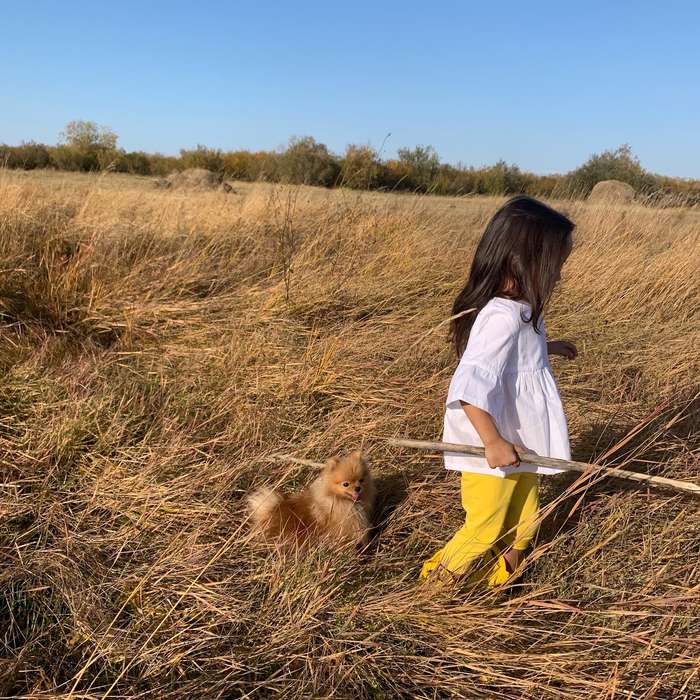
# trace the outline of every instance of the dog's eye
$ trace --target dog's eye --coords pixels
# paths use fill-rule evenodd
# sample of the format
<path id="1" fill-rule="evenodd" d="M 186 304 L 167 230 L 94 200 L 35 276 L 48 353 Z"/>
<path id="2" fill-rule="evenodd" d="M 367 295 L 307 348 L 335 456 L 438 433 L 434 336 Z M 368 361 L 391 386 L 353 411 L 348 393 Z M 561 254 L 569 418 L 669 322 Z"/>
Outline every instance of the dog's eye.
<path id="1" fill-rule="evenodd" d="M 349 481 L 348 483 L 347 481 L 342 483 L 342 486 L 346 488 L 349 486 Z"/>
<path id="2" fill-rule="evenodd" d="M 361 483 L 365 482 L 364 481 L 364 478 L 360 478 L 359 481 Z"/>

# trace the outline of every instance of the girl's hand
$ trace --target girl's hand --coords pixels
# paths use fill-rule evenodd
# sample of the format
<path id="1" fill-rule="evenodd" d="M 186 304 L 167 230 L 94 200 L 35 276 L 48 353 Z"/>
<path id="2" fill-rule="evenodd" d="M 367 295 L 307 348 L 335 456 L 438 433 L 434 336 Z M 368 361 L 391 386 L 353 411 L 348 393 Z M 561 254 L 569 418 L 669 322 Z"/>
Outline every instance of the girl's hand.
<path id="1" fill-rule="evenodd" d="M 507 466 L 519 466 L 520 459 L 513 445 L 501 437 L 485 445 L 485 455 L 487 462 L 492 469 Z"/>
<path id="2" fill-rule="evenodd" d="M 569 341 L 562 340 L 560 341 L 547 342 L 547 349 L 549 354 L 562 356 L 567 359 L 572 360 L 576 358 L 578 354 L 575 344 Z"/>

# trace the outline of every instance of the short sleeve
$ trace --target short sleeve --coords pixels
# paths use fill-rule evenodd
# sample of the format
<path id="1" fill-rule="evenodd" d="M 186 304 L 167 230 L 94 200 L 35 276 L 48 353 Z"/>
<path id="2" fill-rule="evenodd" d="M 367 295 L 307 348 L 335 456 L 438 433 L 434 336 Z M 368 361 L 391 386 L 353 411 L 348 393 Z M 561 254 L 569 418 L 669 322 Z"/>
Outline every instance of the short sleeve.
<path id="1" fill-rule="evenodd" d="M 517 353 L 517 338 L 519 327 L 517 320 L 505 310 L 485 308 L 478 316 L 471 331 L 468 344 L 451 381 L 446 402 L 448 408 L 461 408 L 460 401 L 476 406 L 487 412 L 496 419 L 500 416 L 503 408 L 502 374 L 507 367 L 512 364 Z"/>

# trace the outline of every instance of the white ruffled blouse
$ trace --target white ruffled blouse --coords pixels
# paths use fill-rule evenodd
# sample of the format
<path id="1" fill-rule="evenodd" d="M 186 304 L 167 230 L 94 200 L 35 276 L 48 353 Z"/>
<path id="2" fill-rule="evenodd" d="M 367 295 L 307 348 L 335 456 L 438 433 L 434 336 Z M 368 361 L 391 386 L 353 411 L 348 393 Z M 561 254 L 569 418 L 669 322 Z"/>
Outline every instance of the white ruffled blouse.
<path id="1" fill-rule="evenodd" d="M 449 386 L 444 421 L 443 441 L 482 446 L 482 442 L 459 401 L 477 406 L 490 414 L 503 438 L 515 444 L 519 444 L 540 455 L 570 460 L 570 450 L 567 424 L 558 388 L 549 364 L 545 331 L 543 323 L 538 334 L 529 322 L 530 306 L 525 303 L 503 298 L 492 298 L 478 314 L 471 329 L 468 343 Z M 519 467 L 490 468 L 485 459 L 448 452 L 444 455 L 446 468 L 503 477 L 511 473 L 523 471 L 544 474 L 557 474 L 562 470 L 522 463 Z"/>

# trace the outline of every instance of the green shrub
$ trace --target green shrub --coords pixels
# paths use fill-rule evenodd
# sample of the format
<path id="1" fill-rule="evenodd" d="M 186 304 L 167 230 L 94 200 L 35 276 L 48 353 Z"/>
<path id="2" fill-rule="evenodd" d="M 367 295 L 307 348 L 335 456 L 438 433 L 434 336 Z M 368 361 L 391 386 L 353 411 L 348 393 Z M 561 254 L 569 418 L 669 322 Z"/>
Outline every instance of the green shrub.
<path id="1" fill-rule="evenodd" d="M 180 149 L 180 159 L 181 169 L 200 168 L 204 169 L 217 173 L 224 173 L 224 160 L 221 150 L 209 148 L 203 145 L 199 144 L 193 149 Z"/>
<path id="2" fill-rule="evenodd" d="M 650 192 L 657 188 L 657 182 L 655 177 L 643 169 L 637 157 L 633 154 L 629 145 L 625 144 L 614 150 L 608 150 L 601 153 L 592 155 L 585 163 L 569 173 L 566 178 L 569 192 L 574 195 L 586 196 L 598 182 L 611 179 L 623 181 L 630 185 L 638 192 Z"/>
<path id="3" fill-rule="evenodd" d="M 279 180 L 278 163 L 281 155 L 271 152 L 263 151 L 253 152 L 241 150 L 222 153 L 223 171 L 226 177 L 245 181 L 275 181 Z"/>
<path id="4" fill-rule="evenodd" d="M 416 191 L 426 192 L 430 190 L 438 173 L 440 164 L 438 154 L 432 146 L 419 145 L 412 149 L 406 148 L 399 148 L 398 155 L 399 171 L 404 170 L 402 181 L 405 189 Z"/>
<path id="5" fill-rule="evenodd" d="M 657 185 L 657 189 L 652 193 L 647 195 L 644 202 L 651 205 L 663 207 L 676 206 L 695 207 L 700 206 L 700 180 L 676 178 L 666 176 L 654 175 Z"/>
<path id="6" fill-rule="evenodd" d="M 540 197 L 554 198 L 566 196 L 565 178 L 561 175 L 557 174 L 545 175 L 537 175 L 528 173 L 528 181 L 525 192 L 530 195 Z"/>
<path id="7" fill-rule="evenodd" d="M 436 194 L 452 196 L 458 196 L 475 193 L 477 188 L 478 172 L 472 168 L 458 166 L 454 166 L 447 164 L 441 164 L 434 180 L 433 190 Z"/>
<path id="8" fill-rule="evenodd" d="M 500 160 L 495 165 L 485 168 L 478 172 L 476 193 L 491 195 L 516 194 L 525 193 L 528 183 L 528 175 L 524 173 L 515 165 L 509 165 L 504 161 Z"/>
<path id="9" fill-rule="evenodd" d="M 355 189 L 374 189 L 379 181 L 381 170 L 381 165 L 376 151 L 369 145 L 352 145 L 347 145 L 341 168 L 341 180 L 343 185 Z"/>
<path id="10" fill-rule="evenodd" d="M 247 181 L 252 181 L 258 178 L 254 174 L 256 170 L 254 161 L 255 159 L 255 154 L 251 152 L 242 150 L 227 152 L 222 155 L 224 173 L 229 178 Z"/>
<path id="11" fill-rule="evenodd" d="M 118 163 L 117 169 L 121 172 L 125 172 L 130 174 L 145 175 L 151 175 L 151 162 L 148 154 L 141 152 L 131 152 L 127 153 L 122 153 Z"/>
<path id="12" fill-rule="evenodd" d="M 51 160 L 58 169 L 69 171 L 96 171 L 100 169 L 100 164 L 95 150 L 85 150 L 69 145 L 58 145 L 50 149 Z"/>
<path id="13" fill-rule="evenodd" d="M 66 144 L 82 151 L 102 149 L 108 151 L 116 150 L 118 138 L 117 134 L 108 127 L 101 126 L 91 121 L 76 120 L 68 123 L 59 137 L 59 142 Z"/>
<path id="14" fill-rule="evenodd" d="M 55 147 L 51 154 L 53 162 L 61 169 L 79 171 L 91 171 L 115 168 L 122 153 L 117 147 L 118 135 L 108 127 L 101 126 L 91 121 L 76 120 L 68 123 L 59 137 L 59 146 Z"/>
<path id="15" fill-rule="evenodd" d="M 631 185 L 649 206 L 700 205 L 700 181 L 654 175 L 646 171 L 627 145 L 591 156 L 583 165 L 566 174 L 537 175 L 501 160 L 493 165 L 477 168 L 459 163 L 455 165 L 441 163 L 435 149 L 429 145 L 398 149 L 397 159 L 381 160 L 376 150 L 368 145 L 349 144 L 341 158 L 330 152 L 326 145 L 309 136 L 291 139 L 284 151 L 256 151 L 238 150 L 225 152 L 202 145 L 180 151 L 179 157 L 157 153 L 127 152 L 117 147 L 117 135 L 112 130 L 89 121 L 73 121 L 67 125 L 56 147 L 28 141 L 15 146 L 0 143 L 0 167 L 27 169 L 52 167 L 69 171 L 96 171 L 110 169 L 125 173 L 163 177 L 188 168 L 202 168 L 228 178 L 247 181 L 283 182 L 331 187 L 340 185 L 356 189 L 400 190 L 454 196 L 474 194 L 499 196 L 526 193 L 534 196 L 553 198 L 586 197 L 597 182 L 610 179 L 620 180 Z"/>
<path id="16" fill-rule="evenodd" d="M 338 183 L 341 169 L 338 160 L 329 151 L 325 144 L 316 142 L 314 138 L 308 137 L 294 137 L 290 139 L 288 147 L 280 157 L 278 162 L 280 179 L 284 182 L 295 184 L 317 185 L 329 187 Z"/>
<path id="17" fill-rule="evenodd" d="M 48 168 L 51 164 L 51 160 L 49 150 L 46 145 L 31 141 L 29 142 L 23 142 L 18 146 L 11 146 L 4 144 L 0 144 L 0 163 L 3 167 L 30 170 L 40 168 Z"/>
<path id="18" fill-rule="evenodd" d="M 173 156 L 169 156 L 158 153 L 148 155 L 150 174 L 154 176 L 163 177 L 171 173 L 182 169 L 182 164 L 180 158 Z"/>

